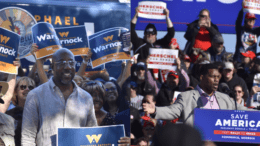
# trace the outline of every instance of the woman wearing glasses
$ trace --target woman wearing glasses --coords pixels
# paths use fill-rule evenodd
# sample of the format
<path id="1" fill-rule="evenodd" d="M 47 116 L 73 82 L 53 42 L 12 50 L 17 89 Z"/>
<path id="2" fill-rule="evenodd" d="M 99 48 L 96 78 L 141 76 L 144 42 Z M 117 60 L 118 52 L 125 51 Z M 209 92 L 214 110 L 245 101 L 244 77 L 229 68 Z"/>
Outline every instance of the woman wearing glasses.
<path id="1" fill-rule="evenodd" d="M 243 105 L 244 107 L 244 99 L 242 98 L 244 94 L 244 92 L 242 86 L 238 84 L 239 85 L 235 85 L 234 87 L 234 91 L 235 95 L 236 99 L 235 97 L 237 103 Z"/>
<path id="2" fill-rule="evenodd" d="M 199 19 L 189 24 L 186 32 L 184 36 L 186 38 L 187 42 L 185 49 L 185 53 L 190 56 L 193 63 L 196 61 L 200 54 L 200 52 L 203 53 L 203 52 L 209 50 L 207 49 L 211 47 L 211 40 L 215 35 L 219 33 L 218 28 L 216 25 L 211 22 L 210 13 L 208 9 L 202 9 L 199 14 Z"/>
<path id="3" fill-rule="evenodd" d="M 106 89 L 106 93 L 105 100 L 104 109 L 110 113 L 111 115 L 115 116 L 119 113 L 127 109 L 129 109 L 129 105 L 126 101 L 124 97 L 122 95 L 121 90 L 119 86 L 115 81 L 111 80 L 104 84 Z"/>
<path id="4" fill-rule="evenodd" d="M 88 82 L 83 82 L 81 86 L 81 88 L 90 93 L 93 99 L 93 103 L 94 105 L 96 118 L 99 126 L 110 125 L 114 125 L 116 124 L 113 116 L 108 112 L 102 109 L 106 92 L 106 90 L 104 86 L 101 82 L 97 81 L 90 81 Z"/>
<path id="5" fill-rule="evenodd" d="M 9 109 L 6 113 L 7 114 L 11 116 L 15 119 L 15 128 L 16 126 L 15 135 L 15 142 L 16 146 L 22 145 L 21 144 L 21 131 L 23 112 L 24 106 L 26 98 L 28 94 L 31 90 L 35 88 L 35 84 L 34 80 L 28 77 L 22 77 L 17 80 L 14 90 L 14 95 L 12 99 L 12 103 L 10 104 Z M 10 109 L 11 107 L 12 109 Z M 13 105 L 13 108 L 12 107 Z"/>

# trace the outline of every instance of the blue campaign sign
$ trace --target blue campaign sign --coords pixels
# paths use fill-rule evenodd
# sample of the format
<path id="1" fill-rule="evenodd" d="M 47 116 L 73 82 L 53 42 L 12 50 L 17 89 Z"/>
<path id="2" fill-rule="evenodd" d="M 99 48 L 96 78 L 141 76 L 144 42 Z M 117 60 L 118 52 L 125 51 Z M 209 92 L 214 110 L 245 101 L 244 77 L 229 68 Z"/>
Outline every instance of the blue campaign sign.
<path id="1" fill-rule="evenodd" d="M 59 39 L 56 34 L 54 27 L 49 23 L 43 22 L 39 23 L 38 23 L 33 26 L 32 29 L 33 42 L 37 44 L 38 46 L 39 52 L 38 50 L 35 54 L 37 59 L 40 58 L 46 57 L 51 55 L 57 50 L 60 48 L 61 48 L 61 43 L 60 45 Z"/>
<path id="2" fill-rule="evenodd" d="M 18 52 L 17 54 L 20 39 L 20 35 L 17 34 L 13 32 L 3 28 L 0 28 L 0 72 L 3 72 L 13 74 L 17 74 L 17 67 L 13 65 L 13 62 L 17 56 Z"/>
<path id="3" fill-rule="evenodd" d="M 220 33 L 226 33 L 235 34 L 235 23 L 239 12 L 242 8 L 242 0 L 155 0 L 158 1 L 162 1 L 166 3 L 168 8 L 170 12 L 170 18 L 172 21 L 177 32 L 178 31 L 186 31 L 187 25 L 197 19 L 198 19 L 199 11 L 203 9 L 207 9 L 210 11 L 211 21 L 218 26 Z M 137 30 L 144 30 L 147 24 L 150 23 L 156 24 L 155 25 L 158 30 L 165 31 L 167 30 L 166 20 L 158 20 L 152 19 L 138 18 L 138 21 L 136 27 Z M 131 1 L 131 17 L 132 19 L 135 13 L 135 9 L 138 5 L 139 0 Z M 260 17 L 258 14 L 257 16 L 258 20 L 256 20 L 256 26 L 260 26 L 260 21 L 258 21 Z M 155 1 L 153 0 L 143 0 L 146 1 Z"/>
<path id="4" fill-rule="evenodd" d="M 219 110 L 199 109 L 195 109 L 194 114 L 195 114 L 194 125 L 200 132 L 202 136 L 203 140 L 217 141 L 222 142 L 229 142 L 250 143 L 260 143 L 260 115 L 259 111 L 246 111 L 224 110 Z"/>
<path id="5" fill-rule="evenodd" d="M 63 48 L 67 48 L 71 50 L 75 56 L 82 56 L 87 55 L 89 49 L 89 45 L 87 33 L 85 27 L 86 26 L 73 26 L 71 27 L 55 28 L 56 33 L 60 40 L 60 44 L 61 44 Z"/>
<path id="6" fill-rule="evenodd" d="M 92 56 L 92 67 L 94 68 L 103 64 L 110 62 L 121 60 L 129 60 L 130 58 L 130 52 L 129 52 L 126 50 L 124 50 L 124 46 L 120 36 L 121 36 L 121 34 L 128 31 L 128 29 L 124 28 L 119 28 L 115 29 L 111 28 L 107 30 L 103 30 L 102 32 L 98 32 L 92 35 L 91 36 L 89 39 L 90 47 L 92 50 L 93 55 Z"/>
<path id="7" fill-rule="evenodd" d="M 113 125 L 109 126 L 92 127 L 76 128 L 58 128 L 58 137 L 57 135 L 58 141 L 58 146 L 85 146 L 116 146 L 118 145 L 118 141 L 121 137 L 125 137 L 124 126 L 125 125 Z"/>

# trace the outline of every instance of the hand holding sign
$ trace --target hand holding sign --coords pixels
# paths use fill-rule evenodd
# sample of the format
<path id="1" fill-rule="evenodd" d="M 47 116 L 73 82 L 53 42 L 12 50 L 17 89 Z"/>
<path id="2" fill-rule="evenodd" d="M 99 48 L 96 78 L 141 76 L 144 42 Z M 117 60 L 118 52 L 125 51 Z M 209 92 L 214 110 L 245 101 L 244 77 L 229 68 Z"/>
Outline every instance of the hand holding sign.
<path id="1" fill-rule="evenodd" d="M 129 146 L 131 141 L 132 140 L 128 137 L 121 137 L 120 140 L 118 140 L 119 145 L 117 146 Z"/>
<path id="2" fill-rule="evenodd" d="M 166 7 L 164 10 L 164 15 L 165 13 L 166 17 L 169 17 L 169 11 Z"/>
<path id="3" fill-rule="evenodd" d="M 17 57 L 15 61 L 13 61 L 14 66 L 17 66 L 19 68 L 21 66 L 20 61 L 19 57 L 18 59 Z"/>

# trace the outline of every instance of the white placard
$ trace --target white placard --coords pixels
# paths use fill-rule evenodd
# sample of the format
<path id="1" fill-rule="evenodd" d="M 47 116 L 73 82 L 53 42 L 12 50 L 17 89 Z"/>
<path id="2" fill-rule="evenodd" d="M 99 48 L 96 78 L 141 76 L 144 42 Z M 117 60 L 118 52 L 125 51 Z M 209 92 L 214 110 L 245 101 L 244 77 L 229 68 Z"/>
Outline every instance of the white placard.
<path id="1" fill-rule="evenodd" d="M 178 96 L 181 92 L 177 91 L 174 92 L 173 101 L 175 102 Z"/>
<path id="2" fill-rule="evenodd" d="M 174 58 L 178 58 L 178 50 L 170 49 L 166 49 L 150 48 L 150 55 L 149 59 L 148 68 L 162 69 L 175 70 L 176 70 L 176 59 Z"/>
<path id="3" fill-rule="evenodd" d="M 253 0 L 255 1 L 249 0 L 244 0 L 246 4 L 245 5 L 243 8 L 244 12 L 247 12 L 257 14 L 259 15 L 260 13 L 260 1 L 258 0 Z"/>
<path id="4" fill-rule="evenodd" d="M 164 9 L 166 8 L 166 4 L 165 2 L 155 1 L 141 1 L 143 2 L 139 2 L 138 5 L 140 7 L 140 11 L 138 12 L 138 16 L 143 18 L 154 19 L 166 19 L 166 15 L 164 13 Z"/>

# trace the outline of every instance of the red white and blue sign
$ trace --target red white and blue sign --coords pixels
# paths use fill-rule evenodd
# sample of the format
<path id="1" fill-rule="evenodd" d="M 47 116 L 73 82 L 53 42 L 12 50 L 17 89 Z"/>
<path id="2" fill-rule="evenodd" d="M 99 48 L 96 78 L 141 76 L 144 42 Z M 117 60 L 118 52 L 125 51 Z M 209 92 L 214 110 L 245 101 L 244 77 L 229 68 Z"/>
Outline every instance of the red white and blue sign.
<path id="1" fill-rule="evenodd" d="M 242 143 L 260 143 L 260 112 L 258 111 L 247 111 L 225 110 L 221 110 L 199 109 L 195 109 L 194 113 L 195 117 L 194 122 L 194 127 L 198 130 L 200 131 L 203 141 L 208 141 L 231 142 Z"/>

